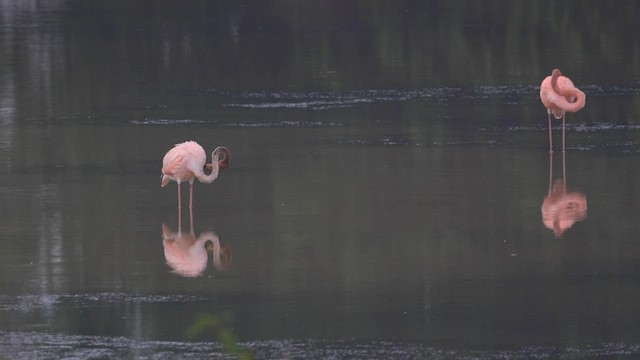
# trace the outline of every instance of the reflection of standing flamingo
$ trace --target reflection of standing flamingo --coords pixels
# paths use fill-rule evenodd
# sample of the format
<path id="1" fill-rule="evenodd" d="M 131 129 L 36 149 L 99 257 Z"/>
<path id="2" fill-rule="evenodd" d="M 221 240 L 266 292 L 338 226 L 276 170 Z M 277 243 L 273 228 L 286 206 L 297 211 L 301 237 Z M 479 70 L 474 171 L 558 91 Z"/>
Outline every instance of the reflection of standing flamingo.
<path id="1" fill-rule="evenodd" d="M 194 277 L 199 275 L 206 269 L 208 260 L 207 249 L 213 253 L 213 265 L 219 271 L 227 270 L 231 267 L 232 257 L 231 248 L 225 244 L 221 244 L 217 235 L 212 231 L 204 231 L 196 238 L 193 229 L 188 233 L 173 233 L 167 224 L 162 225 L 164 255 L 167 263 L 172 268 L 174 273 L 187 277 Z"/>
<path id="2" fill-rule="evenodd" d="M 206 155 L 204 149 L 197 143 L 193 141 L 187 141 L 177 145 L 166 153 L 163 159 L 162 176 L 161 186 L 164 187 L 172 180 L 177 182 L 178 188 L 178 209 L 181 209 L 180 183 L 184 181 L 189 181 L 190 185 L 190 192 L 189 207 L 192 208 L 193 187 L 194 177 L 203 183 L 211 183 L 218 177 L 219 169 L 225 169 L 229 166 L 230 152 L 226 147 L 217 147 L 212 154 L 212 165 L 207 164 L 207 169 L 210 165 L 212 171 L 209 175 L 205 175 L 204 171 L 206 160 Z M 222 159 L 219 158 L 220 154 L 223 155 Z"/>
<path id="3" fill-rule="evenodd" d="M 199 275 L 206 269 L 208 257 L 207 251 L 213 252 L 213 266 L 220 271 L 227 270 L 231 267 L 232 257 L 231 248 L 225 244 L 221 244 L 217 235 L 211 231 L 202 232 L 197 238 L 195 235 L 193 221 L 193 212 L 191 208 L 189 212 L 190 218 L 190 229 L 189 233 L 182 233 L 181 222 L 179 217 L 178 229 L 178 233 L 173 233 L 166 223 L 162 225 L 163 245 L 165 258 L 167 263 L 173 270 L 173 272 L 186 277 L 194 277 Z"/>
<path id="4" fill-rule="evenodd" d="M 559 69 L 554 69 L 551 76 L 547 76 L 541 84 L 540 91 L 540 97 L 544 106 L 547 108 L 549 121 L 549 142 L 550 152 L 552 152 L 552 141 L 551 118 L 551 113 L 557 119 L 562 118 L 563 123 L 562 132 L 562 151 L 565 152 L 565 116 L 566 112 L 576 112 L 585 106 L 586 98 L 585 94 L 576 87 L 568 77 L 563 76 Z"/>
<path id="5" fill-rule="evenodd" d="M 548 228 L 552 229 L 556 238 L 560 238 L 564 232 L 573 226 L 576 222 L 584 220 L 587 216 L 587 198 L 583 193 L 577 192 L 567 192 L 566 182 L 565 155 L 563 152 L 563 175 L 561 180 L 559 179 L 553 182 L 552 171 L 553 164 L 552 155 L 550 152 L 549 159 L 550 166 L 549 169 L 549 187 L 547 196 L 545 196 L 542 206 L 542 217 L 544 225 Z"/>

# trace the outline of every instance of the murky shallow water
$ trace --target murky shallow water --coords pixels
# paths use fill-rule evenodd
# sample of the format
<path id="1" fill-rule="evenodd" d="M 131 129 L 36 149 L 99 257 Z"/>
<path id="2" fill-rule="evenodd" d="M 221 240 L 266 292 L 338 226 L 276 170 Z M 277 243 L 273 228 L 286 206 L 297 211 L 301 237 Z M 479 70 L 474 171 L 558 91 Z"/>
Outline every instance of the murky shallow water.
<path id="1" fill-rule="evenodd" d="M 159 7 L 152 16 L 134 16 L 135 9 L 85 7 L 79 3 L 51 3 L 38 9 L 5 2 L 2 38 L 0 98 L 0 203 L 0 355 L 11 358 L 232 358 L 229 347 L 236 343 L 255 352 L 257 358 L 409 358 L 570 358 L 638 355 L 638 232 L 640 121 L 637 116 L 639 87 L 633 76 L 638 65 L 614 66 L 616 59 L 637 44 L 637 39 L 615 37 L 619 50 L 604 49 L 598 62 L 593 49 L 581 49 L 531 64 L 530 51 L 503 50 L 521 66 L 496 72 L 492 64 L 500 61 L 500 28 L 482 25 L 473 7 L 452 11 L 450 26 L 447 61 L 434 60 L 417 44 L 437 44 L 443 40 L 422 21 L 402 21 L 403 37 L 385 21 L 359 32 L 338 20 L 326 29 L 314 21 L 294 31 L 260 18 L 252 7 L 215 8 L 205 22 L 195 8 L 168 15 Z M 193 216 L 184 208 L 179 235 L 175 185 L 159 187 L 161 157 L 174 143 L 193 138 L 210 151 L 219 144 L 232 149 L 231 167 L 212 186 L 196 183 Z M 567 153 L 548 154 L 547 118 L 538 96 L 539 73 L 558 62 L 576 70 L 574 80 L 587 94 L 587 108 L 567 117 Z M 190 262 L 175 262 L 170 252 L 188 248 Z M 405 42 L 404 50 L 382 52 L 388 45 Z M 255 54 L 261 43 L 283 46 Z M 530 28 L 510 23 L 509 35 Z M 559 144 L 560 125 L 554 122 L 554 143 Z M 616 30 L 628 27 L 622 12 Z M 360 53 L 343 53 L 358 43 Z M 573 53 L 591 55 L 575 61 Z M 475 61 L 463 60 L 468 50 Z M 597 34 L 607 39 L 607 27 Z M 430 8 L 415 13 L 429 16 Z"/>
<path id="2" fill-rule="evenodd" d="M 0 298 L 1 346 L 5 355 L 14 358 L 49 356 L 55 358 L 164 358 L 228 356 L 212 328 L 192 338 L 187 334 L 201 316 L 230 316 L 225 326 L 237 336 L 239 344 L 254 351 L 261 358 L 566 358 L 636 354 L 637 253 L 635 162 L 639 136 L 634 123 L 570 124 L 564 173 L 568 194 L 582 194 L 586 213 L 564 223 L 546 222 L 542 210 L 554 182 L 563 176 L 561 152 L 548 156 L 546 127 L 480 117 L 467 127 L 445 118 L 439 125 L 418 123 L 403 129 L 386 117 L 394 113 L 422 116 L 424 103 L 413 100 L 303 113 L 263 113 L 264 122 L 243 121 L 243 113 L 225 118 L 224 123 L 167 119 L 68 121 L 58 124 L 28 121 L 14 125 L 12 140 L 3 158 L 6 182 L 1 192 L 3 203 L 2 237 L 18 239 L 5 244 L 2 262 L 3 294 Z M 227 266 L 214 266 L 211 253 L 196 278 L 186 278 L 172 270 L 163 254 L 162 227 L 177 231 L 176 187 L 159 188 L 159 158 L 174 142 L 192 137 L 204 144 L 224 144 L 233 149 L 232 167 L 212 185 L 195 184 L 194 239 L 213 232 L 224 249 Z M 49 148 L 50 142 L 82 133 L 82 138 Z M 360 118 L 360 112 L 376 117 L 372 124 Z M 188 231 L 189 213 L 183 210 L 183 228 Z M 546 122 L 544 110 L 535 106 L 537 117 Z"/>

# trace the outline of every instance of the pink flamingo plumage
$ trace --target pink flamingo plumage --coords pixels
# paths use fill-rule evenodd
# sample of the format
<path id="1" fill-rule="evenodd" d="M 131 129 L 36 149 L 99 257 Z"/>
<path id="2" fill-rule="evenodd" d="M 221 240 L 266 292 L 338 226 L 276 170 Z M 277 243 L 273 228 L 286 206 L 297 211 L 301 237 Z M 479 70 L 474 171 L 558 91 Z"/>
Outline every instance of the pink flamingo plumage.
<path id="1" fill-rule="evenodd" d="M 177 182 L 178 188 L 178 209 L 181 209 L 180 182 L 189 181 L 190 185 L 190 193 L 189 208 L 192 209 L 193 197 L 193 183 L 196 178 L 203 183 L 211 183 L 217 179 L 220 169 L 225 169 L 229 166 L 230 154 L 229 150 L 223 146 L 218 147 L 212 152 L 212 164 L 206 164 L 206 155 L 204 149 L 197 143 L 193 141 L 188 141 L 178 144 L 166 153 L 163 160 L 161 187 L 165 187 L 172 180 Z M 209 175 L 204 174 L 204 167 L 212 169 Z"/>
<path id="2" fill-rule="evenodd" d="M 542 81 L 540 89 L 540 97 L 543 104 L 547 109 L 549 122 L 549 142 L 550 152 L 553 152 L 552 145 L 551 114 L 557 119 L 562 118 L 563 123 L 562 130 L 562 151 L 565 152 L 565 120 L 566 112 L 577 112 L 585 106 L 586 98 L 584 93 L 574 86 L 573 82 L 567 77 L 562 75 L 560 69 L 554 69 L 551 76 L 548 76 Z"/>

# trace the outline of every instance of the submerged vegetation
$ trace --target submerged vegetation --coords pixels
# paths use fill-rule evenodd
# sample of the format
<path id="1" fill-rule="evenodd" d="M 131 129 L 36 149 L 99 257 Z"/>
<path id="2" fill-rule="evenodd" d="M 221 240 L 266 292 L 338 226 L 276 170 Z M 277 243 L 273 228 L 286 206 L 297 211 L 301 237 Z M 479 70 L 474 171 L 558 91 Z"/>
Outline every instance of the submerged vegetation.
<path id="1" fill-rule="evenodd" d="M 229 327 L 230 315 L 226 314 L 220 316 L 211 314 L 199 314 L 192 326 L 187 330 L 187 337 L 192 339 L 196 338 L 200 338 L 206 334 L 213 332 L 215 335 L 217 341 L 223 344 L 225 352 L 233 355 L 237 355 L 241 360 L 251 360 L 255 358 L 251 351 L 239 345 L 237 337 Z"/>

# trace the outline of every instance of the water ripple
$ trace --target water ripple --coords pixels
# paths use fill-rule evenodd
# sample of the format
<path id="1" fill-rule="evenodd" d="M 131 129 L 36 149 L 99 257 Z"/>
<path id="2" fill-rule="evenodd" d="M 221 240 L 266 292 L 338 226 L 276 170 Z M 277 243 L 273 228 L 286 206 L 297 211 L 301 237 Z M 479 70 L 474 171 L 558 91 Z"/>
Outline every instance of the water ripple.
<path id="1" fill-rule="evenodd" d="M 100 303 L 180 303 L 202 301 L 207 299 L 207 297 L 191 295 L 146 295 L 107 292 L 103 293 L 71 294 L 49 294 L 27 295 L 12 296 L 6 295 L 0 295 L 0 310 L 30 310 L 44 307 L 47 308 L 57 305 L 73 306 L 78 307 L 88 307 Z"/>
<path id="2" fill-rule="evenodd" d="M 205 124 L 217 127 L 234 128 L 272 128 L 295 127 L 307 128 L 322 127 L 335 127 L 344 126 L 341 123 L 303 120 L 274 121 L 262 122 L 247 122 L 221 123 L 214 121 L 210 121 L 195 119 L 161 119 L 131 120 L 129 123 L 133 125 L 174 125 L 197 124 Z"/>
<path id="3" fill-rule="evenodd" d="M 481 359 L 566 359 L 640 354 L 640 344 L 607 343 L 577 347 L 536 346 L 522 347 L 509 350 L 463 350 L 434 347 L 418 343 L 408 343 L 388 341 L 352 342 L 347 341 L 327 342 L 308 340 L 291 341 L 275 340 L 271 341 L 253 342 L 244 345 L 255 352 L 260 358 L 269 359 L 277 359 L 283 357 L 305 359 L 325 358 L 338 359 Z"/>
<path id="4" fill-rule="evenodd" d="M 124 337 L 113 337 L 78 335 L 56 334 L 37 332 L 6 332 L 0 331 L 0 354 L 9 358 L 22 359 L 95 359 L 99 358 L 108 359 L 180 359 L 184 358 L 195 359 L 210 359 L 216 354 L 216 358 L 227 359 L 235 358 L 224 354 L 222 345 L 214 343 L 137 340 Z"/>
<path id="5" fill-rule="evenodd" d="M 566 129 L 573 132 L 590 133 L 615 132 L 627 132 L 640 130 L 640 124 L 626 124 L 604 123 L 594 123 L 590 124 L 582 123 L 566 123 Z M 547 129 L 547 123 L 540 123 L 542 124 L 530 125 L 519 125 L 502 128 L 497 127 L 492 129 L 494 131 L 521 132 L 526 131 L 538 131 Z M 562 124 L 557 124 L 552 127 L 558 130 L 562 128 Z M 487 131 L 487 128 L 481 128 L 480 131 Z"/>
<path id="6" fill-rule="evenodd" d="M 557 346 L 527 346 L 505 350 L 484 350 L 441 348 L 418 343 L 378 340 L 364 341 L 276 340 L 246 342 L 238 344 L 249 349 L 260 359 L 281 359 L 285 358 L 306 359 L 475 359 L 556 359 L 593 358 L 640 355 L 640 344 L 610 343 L 565 347 Z M 127 359 L 134 357 L 140 359 L 156 359 L 160 360 L 185 358 L 194 359 L 234 359 L 238 357 L 224 352 L 224 346 L 217 342 L 197 342 L 163 341 L 116 337 L 57 334 L 38 332 L 10 332 L 0 331 L 0 353 L 11 358 L 83 359 L 92 358 Z"/>
<path id="7" fill-rule="evenodd" d="M 133 125 L 175 125 L 196 124 L 206 124 L 207 121 L 195 119 L 164 119 L 166 118 L 152 119 L 147 118 L 140 120 L 131 120 L 129 123 Z"/>
<path id="8" fill-rule="evenodd" d="M 393 90 L 389 89 L 375 90 L 357 90 L 337 92 L 289 92 L 285 91 L 275 92 L 242 92 L 232 96 L 232 102 L 225 103 L 223 107 L 258 109 L 300 109 L 323 110 L 352 107 L 362 104 L 409 101 L 427 98 L 444 100 L 451 98 L 462 98 L 470 96 L 469 90 L 463 88 L 443 87 L 412 90 Z"/>
<path id="9" fill-rule="evenodd" d="M 472 87 L 440 87 L 416 89 L 380 89 L 325 92 L 313 91 L 306 92 L 300 91 L 277 91 L 273 92 L 261 91 L 250 92 L 246 91 L 235 93 L 213 91 L 205 94 L 222 96 L 228 99 L 222 103 L 224 107 L 233 108 L 262 109 L 299 109 L 322 110 L 353 107 L 363 104 L 390 102 L 417 101 L 426 101 L 445 102 L 456 99 L 483 100 L 492 98 L 501 99 L 509 104 L 515 105 L 538 99 L 539 85 L 483 85 Z M 623 86 L 619 85 L 589 85 L 581 87 L 588 96 L 624 96 L 640 94 L 640 84 Z"/>

